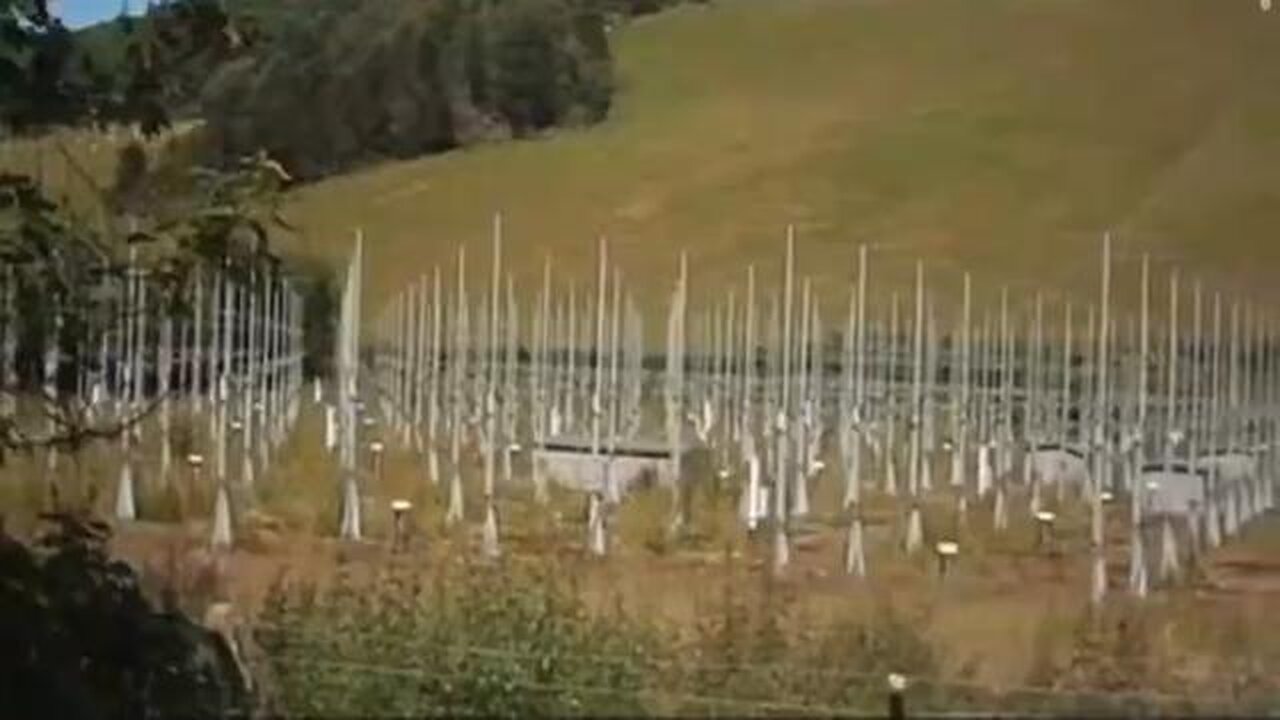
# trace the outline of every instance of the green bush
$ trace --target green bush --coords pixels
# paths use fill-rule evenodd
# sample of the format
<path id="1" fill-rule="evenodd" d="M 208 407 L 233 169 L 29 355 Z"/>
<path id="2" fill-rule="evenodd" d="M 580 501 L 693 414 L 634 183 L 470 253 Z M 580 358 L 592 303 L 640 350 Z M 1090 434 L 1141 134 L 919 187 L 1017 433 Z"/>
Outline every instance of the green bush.
<path id="1" fill-rule="evenodd" d="M 225 643 L 178 612 L 154 609 L 143 593 L 137 576 L 125 563 L 111 559 L 106 552 L 107 532 L 105 524 L 70 515 L 47 516 L 53 527 L 30 546 L 0 532 L 0 636 L 5 639 L 5 651 L 0 654 L 0 705 L 6 717 L 84 719 L 248 717 L 251 700 L 240 681 L 239 671 Z"/>
<path id="2" fill-rule="evenodd" d="M 936 652 L 914 625 L 885 606 L 863 619 L 826 626 L 795 616 L 792 592 L 762 574 L 755 580 L 745 575 L 723 585 L 723 598 L 702 608 L 693 635 L 642 622 L 618 608 L 591 606 L 565 569 L 445 565 L 427 583 L 393 571 L 372 589 L 345 581 L 324 592 L 307 585 L 273 589 L 256 636 L 265 661 L 259 671 L 274 711 L 287 715 L 369 715 L 545 717 L 571 715 L 628 715 L 819 711 L 823 708 L 874 710 L 884 705 L 884 679 L 892 670 L 929 678 L 940 669 Z M 923 707 L 948 707 L 942 689 L 920 688 L 912 698 Z"/>
<path id="3" fill-rule="evenodd" d="M 429 585 L 394 573 L 383 579 L 372 593 L 345 583 L 323 593 L 307 587 L 273 590 L 256 637 L 267 660 L 266 681 L 276 710 L 286 715 L 387 716 L 392 715 L 545 717 L 575 714 L 646 713 L 644 694 L 659 655 L 656 634 L 619 612 L 602 615 L 589 613 L 574 588 L 552 572 L 542 573 L 505 568 L 444 566 Z"/>

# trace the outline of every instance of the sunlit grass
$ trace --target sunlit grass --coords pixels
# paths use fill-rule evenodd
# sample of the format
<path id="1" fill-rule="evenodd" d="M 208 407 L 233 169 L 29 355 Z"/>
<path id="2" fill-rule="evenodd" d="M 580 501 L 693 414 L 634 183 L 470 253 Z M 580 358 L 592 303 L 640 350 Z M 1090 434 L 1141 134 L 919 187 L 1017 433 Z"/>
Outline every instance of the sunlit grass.
<path id="1" fill-rule="evenodd" d="M 746 263 L 756 261 L 766 281 L 778 270 L 783 227 L 794 222 L 801 236 L 799 266 L 833 302 L 853 271 L 856 242 L 875 242 L 873 286 L 899 283 L 909 260 L 922 255 L 942 292 L 953 291 L 962 267 L 974 271 L 978 289 L 1003 281 L 1020 290 L 1058 287 L 1093 297 L 1098 237 L 1107 228 L 1116 229 L 1122 264 L 1147 248 L 1230 289 L 1271 290 L 1261 268 L 1280 257 L 1269 235 L 1280 219 L 1275 188 L 1280 177 L 1280 108 L 1271 91 L 1280 53 L 1256 7 L 1243 3 L 1074 0 L 881 2 L 725 0 L 708 7 L 684 8 L 627 28 L 617 36 L 620 94 L 612 118 L 595 128 L 560 131 L 542 140 L 479 147 L 422 160 L 385 164 L 299 191 L 292 211 L 306 228 L 305 248 L 341 260 L 356 226 L 366 232 L 370 308 L 438 262 L 446 265 L 457 242 L 483 244 L 492 211 L 506 214 L 510 265 L 523 289 L 533 292 L 544 255 L 552 255 L 558 272 L 589 278 L 593 237 L 605 233 L 635 291 L 652 304 L 665 300 L 680 248 L 689 249 L 694 296 L 720 295 L 727 282 L 743 283 Z"/>

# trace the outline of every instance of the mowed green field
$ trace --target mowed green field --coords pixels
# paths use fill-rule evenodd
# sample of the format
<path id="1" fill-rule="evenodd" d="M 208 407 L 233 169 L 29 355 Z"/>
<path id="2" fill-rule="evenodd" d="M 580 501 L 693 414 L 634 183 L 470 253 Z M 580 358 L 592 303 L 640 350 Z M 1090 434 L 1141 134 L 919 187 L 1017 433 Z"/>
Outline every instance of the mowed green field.
<path id="1" fill-rule="evenodd" d="M 1121 284 L 1143 248 L 1156 253 L 1159 268 L 1174 261 L 1213 288 L 1268 296 L 1280 249 L 1280 14 L 1264 14 L 1252 0 L 719 0 L 710 8 L 688 7 L 628 26 L 615 34 L 620 92 L 610 119 L 597 127 L 374 167 L 300 190 L 291 211 L 306 229 L 305 247 L 337 260 L 349 253 L 353 228 L 365 231 L 371 307 L 468 244 L 476 281 L 483 277 L 491 213 L 505 214 L 508 255 L 523 290 L 536 288 L 544 257 L 552 257 L 557 273 L 590 281 L 595 238 L 603 233 L 636 292 L 649 302 L 662 302 L 671 285 L 679 249 L 688 250 L 694 292 L 719 293 L 730 282 L 741 284 L 747 262 L 755 262 L 771 285 L 780 267 L 785 226 L 797 226 L 800 267 L 833 302 L 852 275 L 858 242 L 875 243 L 873 281 L 881 288 L 906 281 L 914 258 L 925 257 L 930 280 L 945 292 L 959 285 L 959 270 L 971 269 L 980 289 L 1006 282 L 1015 290 L 1064 288 L 1087 299 L 1096 293 L 1099 239 L 1105 228 L 1115 232 Z"/>
<path id="2" fill-rule="evenodd" d="M 1118 299 L 1132 298 L 1138 254 L 1154 253 L 1158 276 L 1174 262 L 1215 289 L 1265 300 L 1274 295 L 1273 271 L 1280 263 L 1280 47 L 1280 13 L 1263 13 L 1255 0 L 716 0 L 711 7 L 688 6 L 628 25 L 615 32 L 619 93 L 606 123 L 526 141 L 496 143 L 412 161 L 380 164 L 295 191 L 288 213 L 304 229 L 295 246 L 338 263 L 348 255 L 355 227 L 366 234 L 369 311 L 436 264 L 449 266 L 459 243 L 468 245 L 473 288 L 485 279 L 492 214 L 504 213 L 509 263 L 522 294 L 537 288 L 544 259 L 551 257 L 557 277 L 591 283 L 595 238 L 605 234 L 631 288 L 650 307 L 664 306 L 681 249 L 688 250 L 695 304 L 744 283 L 747 263 L 755 262 L 767 288 L 778 280 L 786 225 L 797 227 L 800 272 L 810 274 L 832 312 L 841 306 L 860 242 L 872 243 L 873 293 L 904 286 L 916 257 L 925 258 L 930 286 L 947 295 L 958 289 L 961 270 L 972 270 L 981 303 L 1007 283 L 1019 302 L 1031 288 L 1096 298 L 1099 238 L 1109 228 L 1116 238 Z M 80 132 L 70 145 L 102 182 L 110 176 L 110 146 Z M 28 143 L 5 148 L 4 164 L 30 168 Z M 69 172 L 51 153 L 45 177 Z"/>

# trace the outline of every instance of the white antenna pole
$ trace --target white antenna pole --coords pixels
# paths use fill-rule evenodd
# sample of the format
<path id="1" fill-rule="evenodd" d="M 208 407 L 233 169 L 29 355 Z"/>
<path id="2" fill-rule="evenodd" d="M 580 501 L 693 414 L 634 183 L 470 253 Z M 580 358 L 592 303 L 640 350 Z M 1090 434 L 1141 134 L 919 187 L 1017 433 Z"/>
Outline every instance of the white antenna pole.
<path id="1" fill-rule="evenodd" d="M 462 449 L 462 424 L 464 420 L 465 386 L 469 351 L 468 304 L 465 287 L 465 247 L 459 245 L 457 259 L 457 275 L 455 293 L 454 347 L 449 359 L 451 375 L 450 422 L 451 439 L 450 452 L 450 462 L 451 468 L 448 507 L 445 519 L 446 526 L 462 521 L 464 513 L 464 504 L 461 471 Z"/>
<path id="2" fill-rule="evenodd" d="M 176 393 L 186 398 L 191 391 L 191 373 L 192 349 L 191 334 L 192 324 L 190 320 L 183 319 L 176 322 L 174 341 L 176 345 L 175 350 L 177 357 L 177 388 Z M 91 397 L 91 404 L 96 396 L 96 390 Z M 190 414 L 188 406 L 186 414 Z"/>
<path id="3" fill-rule="evenodd" d="M 1267 350 L 1270 361 L 1267 373 L 1268 388 L 1268 412 L 1271 432 L 1270 437 L 1270 473 L 1263 481 L 1264 508 L 1271 511 L 1275 506 L 1275 491 L 1276 475 L 1280 468 L 1280 418 L 1277 418 L 1277 411 L 1280 407 L 1280 375 L 1277 370 L 1280 360 L 1277 356 L 1275 325 L 1275 319 L 1271 318 L 1268 324 Z"/>
<path id="4" fill-rule="evenodd" d="M 1144 483 L 1141 479 L 1141 469 L 1145 461 L 1146 422 L 1148 409 L 1149 323 L 1149 257 L 1144 253 L 1141 267 L 1139 349 L 1137 361 L 1138 372 L 1137 443 L 1132 452 L 1136 455 L 1137 472 L 1133 474 L 1131 494 L 1130 572 L 1129 581 L 1131 593 L 1140 598 L 1146 596 L 1148 588 L 1148 579 L 1143 538 Z"/>
<path id="5" fill-rule="evenodd" d="M 346 540 L 360 540 L 362 536 L 361 503 L 357 474 L 357 416 L 355 403 L 357 398 L 359 365 L 359 325 L 363 235 L 362 231 L 356 230 L 353 255 L 349 263 L 342 306 L 343 315 L 339 330 L 338 377 L 337 401 L 341 435 L 339 447 L 342 501 L 340 536 Z"/>
<path id="6" fill-rule="evenodd" d="M 1170 275 L 1170 295 L 1168 351 L 1165 410 L 1164 457 L 1166 471 L 1171 473 L 1179 430 L 1177 426 L 1178 376 L 1178 308 L 1179 280 L 1177 270 L 1173 269 Z"/>
<path id="7" fill-rule="evenodd" d="M 426 409 L 428 368 L 427 354 L 429 338 L 429 301 L 428 297 L 429 283 L 426 275 L 421 273 L 416 284 L 416 300 L 414 304 L 415 318 L 413 329 L 413 367 L 411 396 L 412 402 L 412 418 L 411 423 L 413 448 L 420 458 L 423 453 L 425 437 L 423 426 Z"/>
<path id="8" fill-rule="evenodd" d="M 756 452 L 754 440 L 755 427 L 753 421 L 753 409 L 756 384 L 758 355 L 757 351 L 758 341 L 756 331 L 756 306 L 755 265 L 750 263 L 747 270 L 747 286 L 744 310 L 744 368 L 741 381 L 740 436 L 746 448 L 749 443 L 749 449 L 744 450 L 748 463 L 754 462 Z"/>
<path id="9" fill-rule="evenodd" d="M 1268 313 L 1260 318 L 1259 337 L 1261 357 L 1261 365 L 1257 384 L 1258 392 L 1257 404 L 1259 416 L 1258 425 L 1258 438 L 1263 456 L 1259 465 L 1259 471 L 1254 478 L 1255 496 L 1255 512 L 1261 513 L 1271 509 L 1270 494 L 1268 490 L 1273 481 L 1275 447 L 1270 426 L 1273 422 L 1272 386 L 1271 379 L 1275 362 L 1271 336 L 1273 320 Z"/>
<path id="10" fill-rule="evenodd" d="M 144 399 L 147 337 L 146 317 L 146 287 L 143 281 L 141 269 L 134 267 L 134 306 L 131 311 L 135 321 L 131 351 L 131 369 L 132 381 L 131 386 L 130 409 L 136 413 L 141 407 Z M 130 429 L 136 441 L 141 438 L 141 426 L 135 423 Z"/>
<path id="11" fill-rule="evenodd" d="M 400 411 L 399 440 L 401 447 L 408 449 L 413 448 L 416 409 L 417 381 L 417 310 L 419 302 L 417 282 L 408 282 L 402 292 L 400 320 L 397 332 L 401 363 L 400 374 L 401 391 L 399 396 L 400 400 Z"/>
<path id="12" fill-rule="evenodd" d="M 865 309 L 866 295 L 867 248 L 864 243 L 859 248 L 859 264 L 853 300 L 851 351 L 850 356 L 852 367 L 850 371 L 851 391 L 851 406 L 846 410 L 850 415 L 847 429 L 849 448 L 844 504 L 845 508 L 860 512 L 861 491 L 860 487 L 862 440 L 865 427 L 866 377 L 866 314 Z"/>
<path id="13" fill-rule="evenodd" d="M 273 305 L 272 316 L 273 370 L 270 387 L 271 403 L 268 420 L 271 433 L 270 454 L 264 461 L 275 455 L 285 440 L 287 409 L 289 398 L 288 384 L 291 374 L 290 315 L 291 288 L 288 280 L 283 277 L 277 277 L 273 284 Z"/>
<path id="14" fill-rule="evenodd" d="M 857 289 L 855 280 L 850 283 L 848 291 L 848 308 L 845 328 L 842 337 L 840 361 L 841 385 L 838 398 L 837 415 L 837 433 L 841 465 L 845 481 L 843 508 L 847 509 L 850 503 L 850 467 L 855 424 L 853 415 L 854 375 L 855 371 L 854 366 Z"/>
<path id="15" fill-rule="evenodd" d="M 610 327 L 609 352 L 609 375 L 606 407 L 608 414 L 607 445 L 604 467 L 604 490 L 606 506 L 610 508 L 617 505 L 620 501 L 619 493 L 613 473 L 613 463 L 619 431 L 619 375 L 621 287 L 620 273 L 615 266 L 613 271 L 612 286 L 612 309 Z"/>
<path id="16" fill-rule="evenodd" d="M 396 322 L 393 331 L 394 345 L 396 349 L 397 369 L 396 377 L 398 392 L 395 397 L 398 410 L 396 414 L 398 422 L 395 428 L 399 443 L 402 448 L 410 448 L 412 441 L 412 428 L 415 367 L 414 362 L 416 343 L 414 336 L 416 304 L 416 283 L 408 283 L 397 297 Z"/>
<path id="17" fill-rule="evenodd" d="M 899 330 L 899 296 L 895 291 L 891 297 L 889 332 L 883 352 L 885 363 L 885 410 L 884 415 L 885 433 L 883 454 L 884 458 L 885 483 L 884 492 L 893 497 L 897 494 L 897 454 L 896 440 L 898 420 L 897 379 L 898 362 L 900 355 Z"/>
<path id="18" fill-rule="evenodd" d="M 912 369 L 911 392 L 908 484 L 911 500 L 906 537 L 906 550 L 910 555 L 919 550 L 923 541 L 919 504 L 921 488 L 923 405 L 924 333 L 925 318 L 923 262 L 918 260 L 915 269 L 915 307 L 913 325 Z"/>
<path id="19" fill-rule="evenodd" d="M 1226 448 L 1229 453 L 1233 454 L 1241 450 L 1240 443 L 1242 421 L 1239 416 L 1239 411 L 1242 406 L 1241 383 L 1242 356 L 1241 347 L 1241 309 L 1239 299 L 1232 301 L 1230 323 L 1230 354 L 1228 367 L 1229 377 L 1228 393 L 1229 405 L 1232 410 L 1226 417 L 1230 420 L 1226 424 L 1227 435 Z M 1236 535 L 1238 528 L 1238 481 L 1233 478 L 1228 486 L 1223 489 L 1226 495 L 1225 502 L 1225 536 L 1230 539 Z"/>
<path id="20" fill-rule="evenodd" d="M 1072 425 L 1071 411 L 1073 403 L 1072 396 L 1072 367 L 1074 359 L 1073 348 L 1073 306 L 1069 301 L 1064 308 L 1064 326 L 1063 335 L 1061 393 L 1060 422 L 1060 439 L 1064 450 L 1072 441 L 1071 423 Z M 1060 499 L 1063 489 L 1059 483 L 1059 495 Z"/>
<path id="21" fill-rule="evenodd" d="M 204 347 L 204 339 L 205 335 L 204 326 L 205 312 L 203 264 L 197 264 L 195 268 L 193 311 L 195 316 L 194 320 L 192 344 L 191 384 L 190 388 L 192 408 L 195 414 L 200 414 L 203 410 L 204 364 L 205 360 Z"/>
<path id="22" fill-rule="evenodd" d="M 721 401 L 717 413 L 719 419 L 721 451 L 721 467 L 727 474 L 730 461 L 730 451 L 734 437 L 735 421 L 735 392 L 737 385 L 735 378 L 737 358 L 736 347 L 737 334 L 735 324 L 737 312 L 736 297 L 735 291 L 731 287 L 728 293 L 728 305 L 721 325 L 719 362 L 720 370 L 720 395 Z"/>
<path id="23" fill-rule="evenodd" d="M 221 357 L 222 325 L 225 321 L 223 314 L 223 295 L 225 291 L 225 279 L 221 272 L 221 268 L 215 268 L 211 274 L 212 299 L 209 310 L 210 320 L 210 346 L 207 353 L 206 368 L 207 379 L 205 391 L 209 408 L 208 417 L 208 435 L 211 443 L 216 445 L 218 428 L 219 384 Z"/>
<path id="24" fill-rule="evenodd" d="M 577 317 L 576 285 L 571 280 L 567 302 L 567 370 L 564 379 L 565 401 L 565 411 L 564 424 L 567 432 L 574 432 L 577 427 L 576 419 L 578 374 L 576 369 L 579 339 Z"/>
<path id="25" fill-rule="evenodd" d="M 173 330 L 174 322 L 171 313 L 163 309 L 163 316 L 160 321 L 160 329 L 157 371 L 158 378 L 157 389 L 160 396 L 159 416 L 161 433 L 160 444 L 160 459 L 159 478 L 162 485 L 167 487 L 172 460 L 171 431 L 171 382 L 173 351 Z"/>
<path id="26" fill-rule="evenodd" d="M 269 470 L 271 454 L 278 439 L 274 424 L 276 408 L 276 375 L 279 364 L 277 342 L 278 281 L 273 272 L 264 272 L 262 282 L 262 298 L 259 324 L 260 330 L 259 370 L 257 378 L 257 395 L 260 399 L 254 409 L 253 416 L 258 428 L 257 432 L 260 439 L 257 446 L 258 452 L 255 461 L 263 472 Z"/>
<path id="27" fill-rule="evenodd" d="M 953 396 L 954 407 L 953 423 L 951 484 L 956 492 L 956 516 L 957 532 L 967 516 L 968 488 L 966 473 L 968 463 L 972 408 L 972 291 L 970 274 L 965 272 L 963 278 L 961 325 L 961 352 L 959 372 L 955 366 L 955 354 L 953 349 L 948 364 L 949 372 L 955 375 L 952 388 L 958 388 L 958 403 Z"/>
<path id="28" fill-rule="evenodd" d="M 668 327 L 666 423 L 669 446 L 669 471 L 672 496 L 672 510 L 671 531 L 678 532 L 682 529 L 685 521 L 682 497 L 683 493 L 681 473 L 682 438 L 681 425 L 683 421 L 684 406 L 685 322 L 687 295 L 687 256 L 682 250 L 679 261 L 679 273 L 676 286 L 673 292 Z"/>
<path id="29" fill-rule="evenodd" d="M 548 432 L 549 415 L 555 402 L 549 395 L 549 385 L 552 379 L 548 374 L 549 369 L 554 374 L 554 367 L 549 367 L 552 313 L 551 298 L 551 262 L 549 256 L 544 260 L 542 289 L 539 301 L 538 353 L 536 363 L 536 380 L 534 398 L 534 415 L 533 430 L 535 442 L 540 449 L 545 449 Z M 535 459 L 533 463 L 532 474 L 536 499 L 540 504 L 546 504 L 549 499 L 546 481 L 541 464 Z"/>
<path id="30" fill-rule="evenodd" d="M 223 304 L 221 326 L 223 334 L 221 346 L 223 355 L 219 377 L 216 441 L 216 474 L 217 484 L 211 543 L 213 549 L 222 550 L 230 548 L 233 543 L 227 470 L 228 422 L 228 374 L 231 370 L 234 288 L 224 268 L 221 283 L 223 287 L 221 295 Z"/>
<path id="31" fill-rule="evenodd" d="M 429 363 L 429 389 L 427 423 L 427 456 L 428 474 L 432 483 L 436 485 L 440 484 L 439 450 L 437 433 L 440 422 L 441 384 L 442 358 L 447 357 L 442 348 L 443 308 L 440 271 L 438 265 L 432 268 L 431 333 Z"/>
<path id="32" fill-rule="evenodd" d="M 863 435 L 865 431 L 866 397 L 866 306 L 867 248 L 864 244 L 859 246 L 859 260 L 856 289 L 856 312 L 853 345 L 853 359 L 855 364 L 853 372 L 852 432 L 845 499 L 845 505 L 850 514 L 850 524 L 846 547 L 845 569 L 847 573 L 859 578 L 865 578 L 867 570 L 865 556 L 861 499 L 861 466 Z"/>
<path id="33" fill-rule="evenodd" d="M 48 414 L 48 428 L 51 439 L 61 431 L 57 420 L 59 396 L 58 371 L 61 359 L 60 341 L 62 333 L 63 319 L 59 301 L 55 296 L 50 328 L 46 330 L 43 366 L 45 403 Z M 54 477 L 57 467 L 57 449 L 55 444 L 50 444 L 47 449 L 47 464 L 46 469 L 49 474 L 51 483 L 55 483 Z"/>
<path id="34" fill-rule="evenodd" d="M 993 506 L 993 526 L 996 531 L 1004 531 L 1007 527 L 1006 487 L 1008 474 L 1012 466 L 1013 420 L 1013 372 L 1014 354 L 1008 304 L 1008 286 L 1003 286 L 1000 295 L 999 336 L 994 342 L 998 357 L 996 361 L 1000 369 L 1000 398 L 999 405 L 1001 413 L 999 440 L 996 446 L 995 495 Z"/>
<path id="35" fill-rule="evenodd" d="M 812 297 L 810 280 L 806 276 L 801 283 L 801 306 L 797 342 L 797 360 L 798 358 L 796 400 L 798 404 L 798 415 L 795 432 L 796 456 L 794 479 L 791 495 L 790 517 L 805 517 L 809 511 L 809 505 L 807 481 L 810 459 L 808 455 L 808 433 L 810 425 L 810 406 L 808 400 L 808 383 L 810 359 L 809 355 L 811 343 L 810 332 L 811 327 Z"/>
<path id="36" fill-rule="evenodd" d="M 1206 429 L 1206 441 L 1209 446 L 1209 456 L 1221 455 L 1221 405 L 1223 349 L 1222 344 L 1222 310 L 1220 293 L 1215 292 L 1212 313 L 1212 345 L 1211 374 L 1208 423 Z M 1221 543 L 1221 529 L 1219 507 L 1221 488 L 1218 481 L 1218 462 L 1213 462 L 1210 466 L 1206 484 L 1205 502 L 1206 540 L 1209 548 L 1217 548 Z"/>
<path id="37" fill-rule="evenodd" d="M 123 330 L 119 333 L 120 341 L 116 354 L 117 388 L 117 417 L 122 420 L 127 416 L 127 410 L 123 404 L 128 392 L 128 384 L 131 380 L 132 360 L 131 344 L 133 331 L 134 295 L 134 266 L 136 259 L 136 248 L 130 247 L 129 261 L 125 274 L 122 310 Z M 132 428 L 125 428 L 121 435 L 122 460 L 115 509 L 115 517 L 123 522 L 136 519 L 136 505 L 133 473 Z"/>
<path id="38" fill-rule="evenodd" d="M 1190 417 L 1187 435 L 1188 439 L 1187 465 L 1189 470 L 1194 473 L 1200 469 L 1200 449 L 1202 440 L 1204 403 L 1202 375 L 1204 371 L 1204 344 L 1202 321 L 1202 289 L 1200 280 L 1196 279 L 1193 284 L 1192 295 L 1192 362 L 1190 403 Z M 1199 556 L 1203 549 L 1201 545 L 1203 538 L 1200 532 L 1205 505 L 1202 501 L 1198 507 L 1193 507 L 1188 520 L 1193 540 L 1191 544 L 1192 552 Z M 1207 487 L 1200 487 L 1202 498 L 1207 497 Z"/>
<path id="39" fill-rule="evenodd" d="M 401 447 L 408 448 L 412 441 L 412 431 L 414 384 L 414 355 L 415 351 L 414 328 L 414 315 L 416 303 L 416 285 L 410 282 L 399 295 L 399 309 L 395 331 L 398 365 L 397 375 L 399 390 L 397 398 L 399 424 L 397 428 Z"/>
<path id="40" fill-rule="evenodd" d="M 936 401 L 938 366 L 940 361 L 938 329 L 932 296 L 926 293 L 925 304 L 924 331 L 924 348 L 923 361 L 924 365 L 921 413 L 921 455 L 920 488 L 925 495 L 933 490 L 933 461 L 936 451 L 937 420 Z"/>
<path id="41" fill-rule="evenodd" d="M 1035 471 L 1034 465 L 1031 461 L 1041 440 L 1042 427 L 1040 418 L 1043 347 L 1043 294 L 1037 290 L 1034 295 L 1034 310 L 1031 335 L 1026 354 L 1028 358 L 1025 371 L 1026 397 L 1024 419 L 1024 440 L 1026 448 L 1024 463 L 1025 484 L 1030 485 L 1031 495 L 1030 510 L 1033 516 L 1042 510 L 1042 480 L 1041 473 Z"/>
<path id="42" fill-rule="evenodd" d="M 791 418 L 792 327 L 794 284 L 794 227 L 787 226 L 781 342 L 782 352 L 781 396 L 777 426 L 778 440 L 776 454 L 777 469 L 774 480 L 774 543 L 773 570 L 779 574 L 789 565 L 789 543 L 787 523 L 787 484 L 790 471 L 788 452 Z"/>
<path id="43" fill-rule="evenodd" d="M 242 382 L 242 483 L 251 488 L 255 483 L 254 446 L 255 438 L 254 427 L 254 407 L 256 399 L 255 386 L 258 373 L 258 295 L 259 291 L 257 273 L 251 270 L 245 291 L 247 310 L 244 321 L 244 325 L 247 335 L 241 351 L 245 356 L 243 364 L 245 375 Z"/>
<path id="44" fill-rule="evenodd" d="M 606 326 L 607 262 L 608 255 L 607 240 L 601 237 L 598 244 L 596 305 L 594 314 L 595 324 L 595 334 L 592 353 L 594 362 L 591 403 L 591 450 L 594 475 L 589 497 L 588 549 L 593 555 L 602 556 L 607 552 L 605 530 L 603 493 L 608 474 L 601 456 L 601 437 L 604 406 L 604 353 Z"/>
<path id="45" fill-rule="evenodd" d="M 485 522 L 483 534 L 483 553 L 490 559 L 499 556 L 498 527 L 495 494 L 496 454 L 498 447 L 498 353 L 499 341 L 502 237 L 502 215 L 495 215 L 493 222 L 492 256 L 487 347 L 487 378 L 484 402 L 484 413 L 485 425 L 483 442 L 484 458 L 484 474 Z"/>
<path id="46" fill-rule="evenodd" d="M 1104 600 L 1107 588 L 1104 537 L 1103 492 L 1106 485 L 1106 468 L 1109 463 L 1107 455 L 1107 418 L 1108 412 L 1107 397 L 1108 339 L 1110 324 L 1111 237 L 1108 232 L 1103 239 L 1102 277 L 1101 282 L 1100 317 L 1098 328 L 1098 351 L 1096 367 L 1098 382 L 1096 390 L 1095 451 L 1097 471 L 1094 480 L 1091 527 L 1093 561 L 1091 600 L 1096 606 Z"/>
<path id="47" fill-rule="evenodd" d="M 1168 345 L 1164 451 L 1166 472 L 1171 472 L 1179 433 L 1177 425 L 1178 413 L 1177 404 L 1178 381 L 1178 298 L 1179 292 L 1177 268 L 1170 273 L 1170 289 L 1169 332 Z M 1162 582 L 1168 583 L 1174 579 L 1178 573 L 1178 554 L 1170 518 L 1166 514 L 1163 520 L 1160 572 Z"/>
<path id="48" fill-rule="evenodd" d="M 289 385 L 292 375 L 292 364 L 291 311 L 292 289 L 287 279 L 279 278 L 275 284 L 274 331 L 274 357 L 275 371 L 271 387 L 273 399 L 271 412 L 272 436 L 271 450 L 273 455 L 284 442 L 288 428 L 288 408 L 291 396 Z"/>
<path id="49" fill-rule="evenodd" d="M 1252 302 L 1246 300 L 1242 309 L 1241 341 L 1241 365 L 1239 370 L 1241 375 L 1241 402 L 1238 407 L 1242 410 L 1238 417 L 1242 450 L 1247 453 L 1252 452 L 1254 444 L 1253 437 L 1253 376 L 1255 369 L 1255 337 L 1254 306 Z M 1246 507 L 1241 507 L 1241 523 L 1245 520 Z"/>
<path id="50" fill-rule="evenodd" d="M 968 441 L 971 407 L 971 346 L 972 342 L 971 275 L 965 271 L 963 278 L 959 368 L 956 367 L 955 351 L 953 346 L 948 363 L 948 371 L 953 376 L 952 387 L 956 394 L 953 398 L 952 437 L 952 460 L 951 485 L 956 488 L 958 501 L 962 501 L 966 494 L 967 481 L 965 475 L 968 451 Z"/>

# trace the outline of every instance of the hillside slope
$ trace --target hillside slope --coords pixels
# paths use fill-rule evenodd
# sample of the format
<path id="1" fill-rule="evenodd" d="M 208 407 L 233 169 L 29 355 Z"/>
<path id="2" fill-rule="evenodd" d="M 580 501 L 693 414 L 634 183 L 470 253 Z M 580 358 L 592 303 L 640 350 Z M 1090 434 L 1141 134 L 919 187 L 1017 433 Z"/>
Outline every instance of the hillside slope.
<path id="1" fill-rule="evenodd" d="M 307 248 L 337 260 L 348 251 L 353 227 L 365 229 L 373 304 L 453 253 L 457 242 L 472 243 L 483 255 L 492 211 L 503 211 L 518 283 L 535 285 L 544 255 L 553 255 L 558 270 L 589 279 L 594 236 L 607 234 L 624 269 L 651 302 L 665 296 L 678 249 L 688 248 L 695 290 L 718 290 L 753 259 L 767 274 L 777 267 L 787 222 L 799 229 L 801 266 L 832 294 L 849 279 L 858 240 L 878 243 L 876 283 L 902 281 L 907 262 L 922 254 L 938 283 L 954 288 L 958 267 L 974 270 L 977 283 L 1010 282 L 1015 289 L 1051 285 L 1093 294 L 1099 233 L 1115 228 L 1123 257 L 1145 247 L 1196 271 L 1216 287 L 1268 289 L 1280 247 L 1271 237 L 1280 224 L 1280 19 L 1243 0 L 721 0 L 710 8 L 688 7 L 625 28 L 616 35 L 621 91 L 612 118 L 597 127 L 380 166 L 300 190 L 291 213 L 305 227 Z"/>

